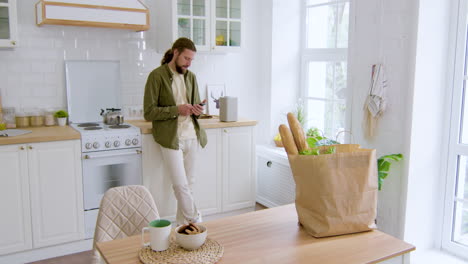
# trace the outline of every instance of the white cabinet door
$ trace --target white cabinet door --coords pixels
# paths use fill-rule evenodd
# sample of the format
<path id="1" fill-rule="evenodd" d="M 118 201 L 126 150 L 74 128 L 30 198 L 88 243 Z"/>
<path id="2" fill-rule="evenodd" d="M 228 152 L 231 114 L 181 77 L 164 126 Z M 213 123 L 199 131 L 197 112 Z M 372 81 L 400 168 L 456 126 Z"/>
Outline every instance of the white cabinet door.
<path id="1" fill-rule="evenodd" d="M 43 143 L 27 144 L 30 182 L 33 235 L 33 244 L 35 248 L 40 247 L 78 240 L 84 238 L 84 215 L 82 189 L 81 164 L 81 147 L 79 139 L 71 141 L 62 141 Z"/>
<path id="2" fill-rule="evenodd" d="M 195 182 L 193 189 L 195 201 L 199 210 L 205 215 L 216 213 L 221 211 L 221 188 L 222 184 L 221 169 L 221 159 L 220 155 L 221 151 L 221 138 L 219 129 L 207 129 L 208 142 L 207 146 L 200 151 L 196 167 Z M 153 136 L 146 133 L 143 137 L 143 177 L 144 185 L 149 189 L 152 194 L 158 209 L 159 214 L 162 218 L 175 219 L 177 204 L 173 191 L 171 179 L 164 164 L 159 145 L 154 142 Z"/>
<path id="3" fill-rule="evenodd" d="M 240 48 L 242 39 L 241 32 L 242 32 L 241 27 L 242 23 L 241 18 L 242 13 L 241 10 L 241 0 L 212 0 L 211 9 L 212 12 L 211 17 L 211 49 L 217 51 L 224 51 L 228 50 L 233 51 Z"/>
<path id="4" fill-rule="evenodd" d="M 159 28 L 156 39 L 158 52 L 163 53 L 170 48 L 173 42 L 180 37 L 187 37 L 194 41 L 198 51 L 211 51 L 216 52 L 221 51 L 225 52 L 229 51 L 233 51 L 240 48 L 242 39 L 241 34 L 242 30 L 241 13 L 241 0 L 159 0 L 155 2 L 156 10 L 166 10 L 163 12 L 159 12 L 155 19 L 155 27 Z"/>
<path id="5" fill-rule="evenodd" d="M 201 150 L 197 161 L 195 179 L 195 183 L 193 187 L 195 201 L 199 210 L 201 210 L 203 215 L 208 215 L 220 212 L 222 208 L 222 177 L 221 164 L 222 160 L 221 153 L 221 136 L 220 129 L 206 129 L 208 140 L 207 146 Z"/>
<path id="6" fill-rule="evenodd" d="M 30 206 L 28 170 L 27 165 L 27 152 L 24 145 L 8 145 L 4 146 L 0 146 L 0 169 L 1 167 L 0 202 L 1 222 L 0 229 L 0 255 L 30 249 L 32 248 L 31 223 Z"/>
<path id="7" fill-rule="evenodd" d="M 176 210 L 176 201 L 173 192 L 171 179 L 166 170 L 159 145 L 154 140 L 152 134 L 144 134 L 142 137 L 142 150 L 143 154 L 142 158 L 143 170 L 143 183 L 150 191 L 155 201 L 160 217 L 171 220 L 175 218 Z"/>
<path id="8" fill-rule="evenodd" d="M 207 146 L 200 151 L 196 167 L 195 183 L 193 187 L 194 196 L 197 206 L 203 215 L 207 215 L 255 206 L 255 167 L 254 126 L 247 127 L 219 128 L 206 129 L 208 140 Z M 174 196 L 170 177 L 165 167 L 160 150 L 160 146 L 155 143 L 151 134 L 144 134 L 143 139 L 143 178 L 144 184 L 151 192 L 158 208 L 160 216 L 171 220 L 175 218 L 177 203 Z"/>
<path id="9" fill-rule="evenodd" d="M 175 27 L 173 39 L 176 39 L 180 37 L 186 37 L 192 40 L 200 51 L 205 50 L 209 50 L 210 44 L 210 39 L 209 22 L 210 24 L 209 0 L 178 0 L 176 1 L 172 1 L 173 5 L 173 10 L 175 10 Z"/>
<path id="10" fill-rule="evenodd" d="M 228 211 L 255 206 L 255 158 L 253 127 L 248 127 L 241 127 L 223 128 L 222 136 L 223 138 L 223 188 L 223 211 Z"/>
<path id="11" fill-rule="evenodd" d="M 17 15 L 16 0 L 2 0 L 0 3 L 0 47 L 14 47 L 17 43 Z"/>

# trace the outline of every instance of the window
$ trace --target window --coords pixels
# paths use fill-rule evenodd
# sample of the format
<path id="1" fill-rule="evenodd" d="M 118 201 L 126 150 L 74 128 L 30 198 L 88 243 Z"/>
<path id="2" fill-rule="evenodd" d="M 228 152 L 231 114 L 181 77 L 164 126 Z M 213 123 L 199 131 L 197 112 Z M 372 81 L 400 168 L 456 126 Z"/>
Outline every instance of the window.
<path id="1" fill-rule="evenodd" d="M 447 250 L 458 255 L 468 257 L 468 88 L 467 84 L 468 78 L 467 48 L 468 40 L 468 36 L 467 32 L 468 26 L 467 21 L 468 5 L 467 1 L 460 0 L 458 9 L 458 24 L 456 40 L 456 45 L 454 57 L 454 68 L 452 94 L 452 107 L 451 114 L 447 173 L 446 210 L 444 216 L 444 228 L 442 246 Z"/>
<path id="2" fill-rule="evenodd" d="M 302 93 L 306 115 L 306 128 L 315 127 L 323 131 L 325 136 L 334 138 L 337 133 L 345 129 L 347 98 L 347 58 L 350 0 L 304 0 L 304 37 L 302 45 L 302 74 L 303 78 Z"/>

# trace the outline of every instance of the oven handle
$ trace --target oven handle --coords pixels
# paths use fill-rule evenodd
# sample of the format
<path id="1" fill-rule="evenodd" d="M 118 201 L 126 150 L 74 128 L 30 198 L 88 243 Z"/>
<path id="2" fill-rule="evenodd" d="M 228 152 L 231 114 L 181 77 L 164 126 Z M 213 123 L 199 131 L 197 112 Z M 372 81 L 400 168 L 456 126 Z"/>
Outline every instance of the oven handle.
<path id="1" fill-rule="evenodd" d="M 128 151 L 116 153 L 115 152 L 110 154 L 97 154 L 95 155 L 91 154 L 87 154 L 83 155 L 83 159 L 89 159 L 102 158 L 120 156 L 127 155 L 142 154 L 142 151 L 140 150 L 131 150 L 133 151 Z"/>

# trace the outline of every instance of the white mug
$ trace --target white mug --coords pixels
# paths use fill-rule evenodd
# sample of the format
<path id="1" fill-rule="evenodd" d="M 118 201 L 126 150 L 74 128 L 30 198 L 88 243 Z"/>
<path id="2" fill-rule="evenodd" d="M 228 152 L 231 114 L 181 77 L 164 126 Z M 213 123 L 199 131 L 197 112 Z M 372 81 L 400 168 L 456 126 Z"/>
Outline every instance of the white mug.
<path id="1" fill-rule="evenodd" d="M 171 223 L 169 220 L 161 219 L 150 222 L 148 227 L 143 227 L 142 232 L 142 243 L 144 247 L 151 246 L 152 250 L 157 251 L 163 251 L 168 249 L 170 243 Z M 150 236 L 150 242 L 145 244 L 144 236 L 145 230 L 149 230 Z"/>

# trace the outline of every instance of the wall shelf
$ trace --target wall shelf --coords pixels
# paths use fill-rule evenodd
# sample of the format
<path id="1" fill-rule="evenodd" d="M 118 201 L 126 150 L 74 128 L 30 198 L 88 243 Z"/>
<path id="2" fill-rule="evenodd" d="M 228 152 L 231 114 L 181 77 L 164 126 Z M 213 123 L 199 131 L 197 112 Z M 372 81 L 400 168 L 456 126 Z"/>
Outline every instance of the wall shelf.
<path id="1" fill-rule="evenodd" d="M 126 29 L 138 31 L 149 30 L 149 10 L 140 0 L 122 1 L 96 0 L 64 0 L 54 1 L 40 0 L 36 5 L 36 24 L 39 26 L 47 24 L 56 25 L 62 25 L 111 28 Z"/>

